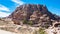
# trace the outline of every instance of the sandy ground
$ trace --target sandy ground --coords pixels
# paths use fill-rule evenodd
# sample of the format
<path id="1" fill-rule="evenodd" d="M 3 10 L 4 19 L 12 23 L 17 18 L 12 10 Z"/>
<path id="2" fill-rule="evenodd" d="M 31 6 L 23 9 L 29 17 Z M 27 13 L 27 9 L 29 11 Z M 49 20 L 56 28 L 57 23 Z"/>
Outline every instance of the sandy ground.
<path id="1" fill-rule="evenodd" d="M 54 34 L 55 31 L 57 33 L 55 34 L 60 34 L 60 30 L 50 29 L 46 29 L 45 31 L 49 34 Z"/>
<path id="2" fill-rule="evenodd" d="M 0 34 L 17 34 L 12 32 L 1 30 L 0 30 Z"/>

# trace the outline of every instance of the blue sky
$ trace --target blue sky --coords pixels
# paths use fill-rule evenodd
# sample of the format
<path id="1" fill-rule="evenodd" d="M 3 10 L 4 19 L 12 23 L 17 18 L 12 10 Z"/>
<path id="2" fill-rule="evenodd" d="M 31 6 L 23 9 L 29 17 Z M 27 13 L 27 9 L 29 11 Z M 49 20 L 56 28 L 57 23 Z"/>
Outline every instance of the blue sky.
<path id="1" fill-rule="evenodd" d="M 5 17 L 11 14 L 16 8 L 17 7 L 20 5 L 25 4 L 42 4 L 47 6 L 48 10 L 54 14 L 56 14 L 60 16 L 60 0 L 0 0 L 0 17 Z"/>

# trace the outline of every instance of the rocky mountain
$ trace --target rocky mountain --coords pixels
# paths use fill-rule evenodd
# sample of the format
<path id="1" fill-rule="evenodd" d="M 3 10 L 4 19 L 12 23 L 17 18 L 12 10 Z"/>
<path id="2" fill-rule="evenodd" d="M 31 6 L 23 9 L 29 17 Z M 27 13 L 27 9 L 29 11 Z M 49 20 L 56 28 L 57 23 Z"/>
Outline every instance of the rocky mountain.
<path id="1" fill-rule="evenodd" d="M 12 18 L 12 20 L 14 23 L 15 24 L 21 25 L 25 24 L 29 25 L 27 24 L 34 26 L 43 26 L 43 27 L 47 25 L 48 26 L 52 25 L 53 21 L 52 20 L 60 21 L 58 19 L 60 18 L 48 11 L 48 10 L 46 6 L 45 5 L 35 4 L 23 4 L 25 5 L 21 5 L 18 7 L 16 9 L 12 14 L 7 17 Z"/>
<path id="2" fill-rule="evenodd" d="M 35 4 L 26 4 L 22 5 L 19 5 L 21 6 L 17 7 L 15 11 L 10 15 L 8 17 L 0 18 L 0 31 L 1 33 L 3 29 L 3 32 L 8 33 L 9 30 L 10 34 L 12 31 L 12 33 L 21 34 L 52 34 L 50 33 L 56 32 L 60 34 L 59 28 L 60 22 L 60 16 L 55 15 L 57 14 L 52 14 L 47 8 L 45 5 Z M 52 28 L 49 27 L 50 25 L 51 27 Z M 42 27 L 43 27 L 43 28 L 42 29 Z M 48 28 L 48 29 L 47 30 L 47 28 Z M 58 29 L 55 29 L 56 28 Z M 52 29 L 52 32 L 51 31 Z"/>

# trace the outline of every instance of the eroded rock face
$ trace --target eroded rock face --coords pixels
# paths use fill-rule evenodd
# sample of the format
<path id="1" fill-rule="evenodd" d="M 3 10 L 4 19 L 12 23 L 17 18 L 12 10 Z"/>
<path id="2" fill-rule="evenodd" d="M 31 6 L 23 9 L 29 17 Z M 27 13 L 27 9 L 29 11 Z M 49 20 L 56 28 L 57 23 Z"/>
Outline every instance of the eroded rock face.
<path id="1" fill-rule="evenodd" d="M 23 5 L 22 5 L 18 7 L 17 8 L 9 17 L 13 19 L 11 20 L 13 20 L 15 24 L 19 24 L 23 23 L 23 20 L 29 21 L 33 21 L 33 25 L 37 24 L 38 26 L 42 25 L 46 25 L 43 23 L 47 23 L 46 24 L 48 23 L 50 26 L 52 22 L 51 19 L 53 20 L 57 20 L 56 19 L 52 13 L 48 11 L 47 7 L 43 5 L 37 4 L 38 5 L 34 4 L 25 4 Z M 38 25 L 39 24 L 41 25 Z"/>

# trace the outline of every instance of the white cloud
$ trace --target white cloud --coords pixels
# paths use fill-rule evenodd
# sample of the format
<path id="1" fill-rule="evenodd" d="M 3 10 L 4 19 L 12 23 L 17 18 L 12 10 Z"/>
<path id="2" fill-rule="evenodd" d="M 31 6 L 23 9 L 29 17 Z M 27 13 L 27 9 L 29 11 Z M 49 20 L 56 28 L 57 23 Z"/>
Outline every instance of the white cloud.
<path id="1" fill-rule="evenodd" d="M 0 10 L 0 17 L 6 17 L 10 15 L 10 13 L 2 12 Z"/>
<path id="2" fill-rule="evenodd" d="M 10 11 L 8 8 L 1 4 L 0 5 L 0 17 L 5 17 L 9 15 L 10 15 L 10 13 L 2 12 L 3 11 Z"/>
<path id="3" fill-rule="evenodd" d="M 24 4 L 24 2 L 20 0 L 12 0 L 12 2 L 14 2 L 20 5 Z"/>
<path id="4" fill-rule="evenodd" d="M 0 12 L 1 10 L 6 11 L 10 11 L 7 7 L 1 4 L 0 5 Z"/>

